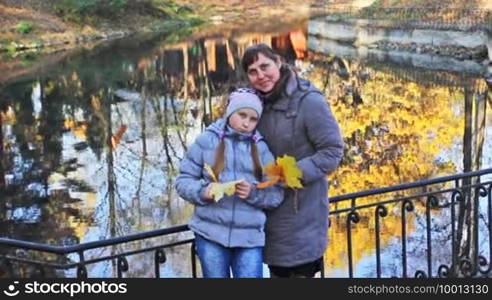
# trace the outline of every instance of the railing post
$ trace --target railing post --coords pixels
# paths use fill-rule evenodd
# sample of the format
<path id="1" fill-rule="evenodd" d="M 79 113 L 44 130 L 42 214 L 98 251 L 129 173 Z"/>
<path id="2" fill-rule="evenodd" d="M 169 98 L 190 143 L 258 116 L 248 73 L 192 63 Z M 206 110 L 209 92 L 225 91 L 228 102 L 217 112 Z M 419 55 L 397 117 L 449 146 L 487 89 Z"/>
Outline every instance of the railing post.
<path id="1" fill-rule="evenodd" d="M 454 191 L 451 197 L 451 207 L 450 205 L 451 213 L 451 231 L 452 253 L 451 274 L 454 278 L 457 274 L 457 261 L 458 263 L 457 255 L 459 247 L 456 236 L 456 218 L 455 205 L 461 201 L 463 200 L 463 196 L 461 192 L 459 190 L 455 190 L 457 191 Z"/>
<path id="2" fill-rule="evenodd" d="M 156 278 L 160 278 L 160 264 L 161 264 L 165 263 L 167 259 L 166 256 L 165 251 L 161 248 L 156 250 L 154 255 L 155 271 L 155 276 Z"/>
<path id="3" fill-rule="evenodd" d="M 410 212 L 414 210 L 414 206 L 411 200 L 405 200 L 402 204 L 401 210 L 402 212 L 401 229 L 402 227 L 402 275 L 403 279 L 408 277 L 407 272 L 407 258 L 406 237 L 406 211 Z"/>
<path id="4" fill-rule="evenodd" d="M 127 272 L 129 268 L 128 262 L 125 256 L 118 256 L 117 261 L 117 268 L 118 278 L 123 278 L 123 272 Z"/>
<path id="5" fill-rule="evenodd" d="M 377 278 L 381 278 L 381 261 L 380 254 L 381 256 L 380 239 L 380 229 L 379 218 L 382 217 L 386 217 L 388 213 L 387 209 L 386 207 L 382 205 L 378 205 L 375 211 L 375 232 L 376 238 L 375 236 L 376 246 L 376 260 Z"/>
<path id="6" fill-rule="evenodd" d="M 193 278 L 197 278 L 196 261 L 196 252 L 195 243 L 195 239 L 194 239 L 191 244 L 191 252 L 192 270 L 192 276 Z"/>
<path id="7" fill-rule="evenodd" d="M 487 191 L 488 193 L 488 199 L 487 204 L 488 208 L 487 213 L 488 211 L 488 218 L 489 246 L 489 255 L 488 268 L 484 270 L 481 270 L 481 273 L 491 275 L 489 274 L 492 269 L 492 183 L 490 183 Z"/>
<path id="8" fill-rule="evenodd" d="M 473 256 L 473 260 L 474 268 L 472 274 L 474 277 L 479 271 L 479 203 L 480 197 L 487 197 L 487 190 L 481 185 L 475 189 L 474 204 L 473 221 L 475 224 L 473 232 L 474 238 L 474 248 L 472 252 Z M 480 182 L 480 176 L 477 181 Z"/>
<path id="9" fill-rule="evenodd" d="M 427 197 L 426 204 L 426 225 L 427 247 L 427 274 L 429 278 L 432 278 L 432 250 L 431 229 L 431 215 L 430 213 L 431 207 L 436 207 L 437 205 L 437 198 L 433 195 L 431 195 Z"/>
<path id="10" fill-rule="evenodd" d="M 349 277 L 353 279 L 353 266 L 352 247 L 352 242 L 351 227 L 351 223 L 358 223 L 360 220 L 359 214 L 354 210 L 352 210 L 347 216 L 347 231 L 348 259 L 348 263 Z"/>
<path id="11" fill-rule="evenodd" d="M 85 266 L 84 259 L 84 253 L 85 252 L 81 251 L 79 253 L 78 251 L 79 259 L 79 264 L 77 268 L 77 278 L 86 278 L 88 277 L 87 270 Z"/>

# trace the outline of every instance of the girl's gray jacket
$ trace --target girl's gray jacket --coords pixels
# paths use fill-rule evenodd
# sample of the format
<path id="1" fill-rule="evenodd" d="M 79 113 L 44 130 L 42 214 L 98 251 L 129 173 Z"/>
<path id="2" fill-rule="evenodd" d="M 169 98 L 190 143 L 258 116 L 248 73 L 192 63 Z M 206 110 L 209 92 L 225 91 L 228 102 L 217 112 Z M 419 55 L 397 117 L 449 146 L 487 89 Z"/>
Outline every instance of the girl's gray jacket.
<path id="1" fill-rule="evenodd" d="M 303 174 L 301 181 L 305 187 L 296 191 L 286 188 L 284 201 L 277 209 L 267 212 L 266 237 L 266 245 L 264 251 L 264 259 L 267 264 L 276 266 L 291 267 L 310 262 L 322 257 L 327 245 L 327 236 L 329 207 L 327 175 L 335 170 L 342 158 L 344 143 L 337 123 L 324 96 L 308 80 L 298 79 L 293 72 L 286 85 L 286 94 L 272 103 L 265 102 L 263 114 L 259 124 L 258 129 L 264 137 L 270 149 L 276 157 L 287 154 L 296 158 L 298 167 L 302 170 Z"/>
<path id="2" fill-rule="evenodd" d="M 263 167 L 275 159 L 259 133 L 242 134 L 225 125 L 225 119 L 220 119 L 206 128 L 206 129 L 189 148 L 184 159 L 181 161 L 179 174 L 176 180 L 176 190 L 181 197 L 195 205 L 194 213 L 189 223 L 190 229 L 205 238 L 227 247 L 259 247 L 265 245 L 265 234 L 264 229 L 266 216 L 263 209 L 270 209 L 278 206 L 283 201 L 283 189 L 278 186 L 271 186 L 265 189 L 258 189 L 254 188 L 247 199 L 241 199 L 235 194 L 223 197 L 216 203 L 204 199 L 203 194 L 207 185 L 212 182 L 211 176 L 204 170 L 204 163 L 213 166 L 216 150 L 223 135 L 225 142 L 225 166 L 218 179 L 219 183 L 243 179 L 253 184 L 258 183 L 253 171 L 253 163 L 251 155 L 251 144 L 256 142 L 260 160 Z M 266 180 L 266 173 L 263 178 Z"/>

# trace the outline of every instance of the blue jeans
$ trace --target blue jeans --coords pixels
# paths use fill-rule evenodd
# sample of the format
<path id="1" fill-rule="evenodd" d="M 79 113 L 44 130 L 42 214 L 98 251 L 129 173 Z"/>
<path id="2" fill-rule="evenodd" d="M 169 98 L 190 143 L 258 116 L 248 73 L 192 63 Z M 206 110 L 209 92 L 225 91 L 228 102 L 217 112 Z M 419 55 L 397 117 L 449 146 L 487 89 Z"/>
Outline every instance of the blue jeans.
<path id="1" fill-rule="evenodd" d="M 263 276 L 262 264 L 263 258 L 263 247 L 246 248 L 238 247 L 225 247 L 219 244 L 206 239 L 195 233 L 195 240 L 196 250 L 201 264 L 203 276 L 206 278 L 230 278 L 230 270 L 232 270 L 232 274 L 234 278 L 262 278 Z"/>

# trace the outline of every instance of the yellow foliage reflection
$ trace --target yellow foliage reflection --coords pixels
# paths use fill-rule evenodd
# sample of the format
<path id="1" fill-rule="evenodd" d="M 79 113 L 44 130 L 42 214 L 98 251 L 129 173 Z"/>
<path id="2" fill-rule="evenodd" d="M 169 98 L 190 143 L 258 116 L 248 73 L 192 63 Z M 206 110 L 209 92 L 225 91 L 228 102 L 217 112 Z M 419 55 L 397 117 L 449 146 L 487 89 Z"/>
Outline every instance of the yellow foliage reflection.
<path id="1" fill-rule="evenodd" d="M 456 168 L 449 158 L 443 158 L 442 150 L 450 150 L 457 138 L 461 138 L 464 130 L 464 119 L 461 112 L 463 92 L 454 88 L 435 86 L 424 86 L 408 80 L 403 80 L 379 71 L 366 68 L 358 63 L 344 61 L 347 75 L 340 76 L 340 71 L 327 74 L 327 69 L 315 69 L 311 75 L 315 85 L 328 88 L 326 96 L 341 127 L 346 144 L 345 154 L 341 165 L 331 177 L 330 195 L 340 195 L 380 187 L 395 185 L 434 177 L 455 172 Z M 329 234 L 330 245 L 325 255 L 325 266 L 327 270 L 341 269 L 345 277 L 347 262 L 347 214 L 331 215 L 331 226 Z M 375 207 L 359 211 L 361 218 L 359 223 L 352 225 L 353 261 L 355 266 L 359 260 L 365 256 L 375 256 Z M 401 244 L 401 203 L 385 205 L 390 213 L 381 222 L 381 247 L 387 245 L 392 238 L 397 237 Z M 409 191 L 395 195 L 383 195 L 357 200 L 357 206 L 408 195 Z M 414 213 L 407 213 L 407 234 L 415 231 Z M 331 211 L 350 207 L 350 200 L 346 203 L 336 203 L 331 205 Z M 421 214 L 426 208 L 422 205 L 416 205 L 416 211 Z M 365 80 L 359 80 L 360 74 L 365 74 Z"/>

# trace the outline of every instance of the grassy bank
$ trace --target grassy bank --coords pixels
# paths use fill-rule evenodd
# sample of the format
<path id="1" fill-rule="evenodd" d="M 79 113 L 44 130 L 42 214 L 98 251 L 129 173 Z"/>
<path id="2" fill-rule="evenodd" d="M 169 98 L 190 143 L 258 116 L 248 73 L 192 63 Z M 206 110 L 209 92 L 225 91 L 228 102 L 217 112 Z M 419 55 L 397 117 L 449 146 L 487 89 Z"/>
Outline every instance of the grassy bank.
<path id="1" fill-rule="evenodd" d="M 173 31 L 201 23 L 205 25 L 211 24 L 220 31 L 229 31 L 244 27 L 245 20 L 256 20 L 258 29 L 270 26 L 277 22 L 303 17 L 307 18 L 310 3 L 316 2 L 316 0 L 206 0 L 199 1 L 185 0 L 60 0 L 53 1 L 35 0 L 0 0 L 0 50 L 7 50 L 12 53 L 27 49 L 52 48 L 46 46 L 57 46 L 68 47 L 73 44 L 125 35 L 134 32 L 159 31 Z M 200 32 L 210 30 L 212 26 L 200 26 Z"/>
<path id="2" fill-rule="evenodd" d="M 442 0 L 438 2 L 427 0 L 377 0 L 371 5 L 361 10 L 360 15 L 364 18 L 393 20 L 400 21 L 432 21 L 453 23 L 471 24 L 492 25 L 492 12 L 488 8 L 488 3 L 481 0 Z"/>

